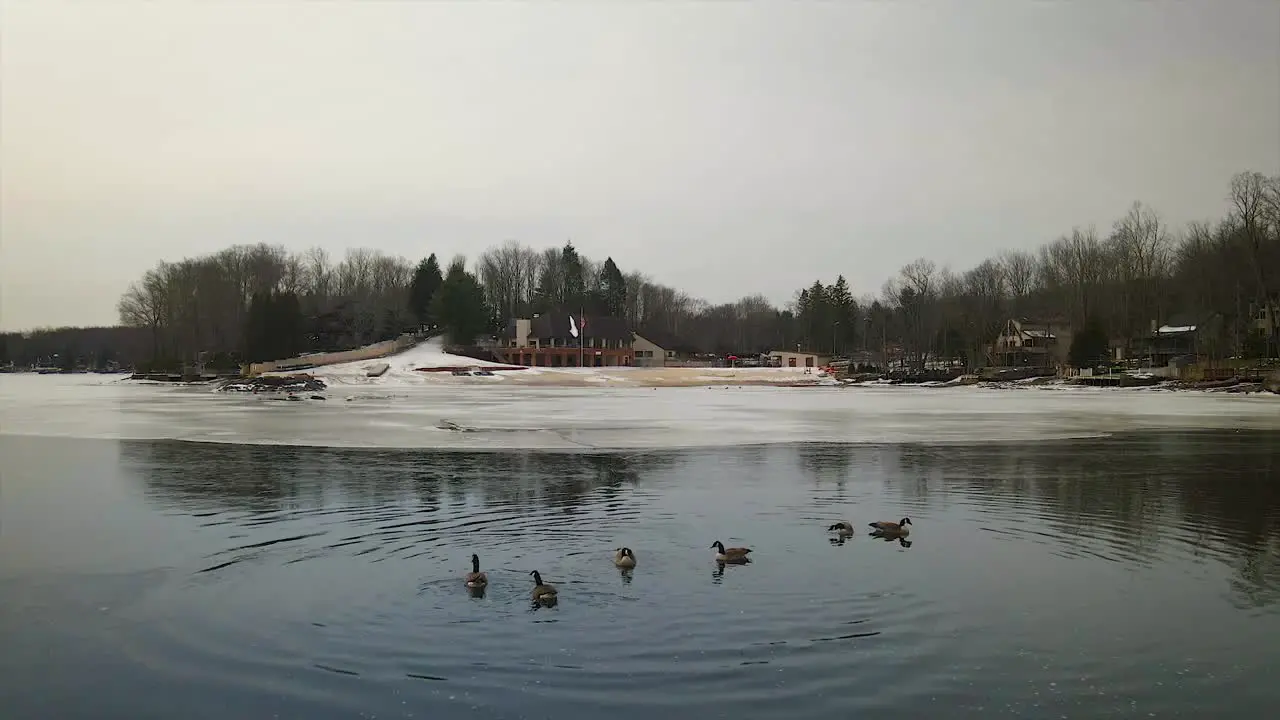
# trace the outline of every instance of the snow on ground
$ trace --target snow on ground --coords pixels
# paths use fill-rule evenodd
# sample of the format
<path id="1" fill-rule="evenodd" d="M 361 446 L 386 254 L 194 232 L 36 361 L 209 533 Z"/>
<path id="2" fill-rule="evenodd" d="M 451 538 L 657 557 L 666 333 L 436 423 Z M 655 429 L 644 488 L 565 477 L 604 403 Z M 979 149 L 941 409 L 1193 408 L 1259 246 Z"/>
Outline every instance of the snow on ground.
<path id="1" fill-rule="evenodd" d="M 322 366 L 304 371 L 332 385 L 391 387 L 413 385 L 459 384 L 488 384 L 552 386 L 680 387 L 722 385 L 835 385 L 836 381 L 813 370 L 807 375 L 802 368 L 647 368 L 625 367 L 575 368 L 534 367 L 516 370 L 496 370 L 507 365 L 445 353 L 440 339 L 433 339 L 397 354 L 383 358 Z M 455 368 L 494 368 L 493 376 L 455 376 L 450 371 L 422 372 L 420 368 Z M 368 377 L 369 371 L 384 363 L 388 365 L 386 372 L 377 378 Z M 294 373 L 281 371 L 267 375 L 286 375 Z"/>
<path id="2" fill-rule="evenodd" d="M 878 387 L 788 389 L 773 387 L 568 387 L 482 383 L 489 378 L 446 377 L 416 385 L 336 385 L 320 399 L 284 403 L 276 393 L 221 393 L 205 385 L 144 384 L 107 376 L 0 374 L 0 435 L 51 436 L 121 439 L 172 439 L 210 442 L 381 448 L 621 450 L 806 442 L 853 443 L 1039 441 L 1143 429 L 1280 429 L 1277 396 L 1068 387 L 1041 393 L 1033 384 L 1021 392 L 974 386 L 946 388 Z"/>

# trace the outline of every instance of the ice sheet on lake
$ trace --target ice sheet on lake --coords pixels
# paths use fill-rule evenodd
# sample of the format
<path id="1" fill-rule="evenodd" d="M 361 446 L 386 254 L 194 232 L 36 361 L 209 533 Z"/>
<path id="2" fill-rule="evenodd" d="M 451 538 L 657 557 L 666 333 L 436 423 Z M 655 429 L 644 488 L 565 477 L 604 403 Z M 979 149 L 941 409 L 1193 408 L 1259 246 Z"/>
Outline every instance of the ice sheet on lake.
<path id="1" fill-rule="evenodd" d="M 1280 397 L 1092 388 L 1024 389 L 867 387 L 851 388 L 694 387 L 690 388 L 550 387 L 498 383 L 334 384 L 323 401 L 280 402 L 265 395 L 211 392 L 207 386 L 181 387 L 132 383 L 108 376 L 0 375 L 0 433 L 128 439 L 177 439 L 214 442 L 356 447 L 415 447 L 453 449 L 643 449 L 804 442 L 862 443 L 969 442 L 1084 437 L 1125 430 L 1152 428 L 1251 428 L 1280 430 Z"/>

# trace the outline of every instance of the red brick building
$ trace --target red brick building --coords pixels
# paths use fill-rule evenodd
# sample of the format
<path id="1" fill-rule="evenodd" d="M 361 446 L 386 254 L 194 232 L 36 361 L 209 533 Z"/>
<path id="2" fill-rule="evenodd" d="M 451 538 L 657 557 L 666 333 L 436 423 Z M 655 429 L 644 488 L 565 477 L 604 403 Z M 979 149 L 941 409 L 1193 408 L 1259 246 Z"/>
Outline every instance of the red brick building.
<path id="1" fill-rule="evenodd" d="M 583 317 L 576 313 L 555 311 L 528 319 L 511 319 L 501 334 L 499 346 L 493 350 L 507 363 L 536 367 L 607 367 L 630 366 L 634 364 L 633 336 L 625 320 L 616 317 L 589 315 Z"/>

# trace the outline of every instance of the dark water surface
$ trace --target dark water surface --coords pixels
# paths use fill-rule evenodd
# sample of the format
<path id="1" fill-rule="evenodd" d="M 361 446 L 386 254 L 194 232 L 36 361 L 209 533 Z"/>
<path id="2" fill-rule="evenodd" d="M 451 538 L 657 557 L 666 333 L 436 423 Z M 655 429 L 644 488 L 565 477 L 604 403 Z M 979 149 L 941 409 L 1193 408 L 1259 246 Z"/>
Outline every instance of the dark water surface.
<path id="1" fill-rule="evenodd" d="M 605 455 L 358 450 L 0 437 L 0 717 L 23 718 L 652 718 L 832 718 L 890 712 L 902 718 L 1018 717 L 1023 718 L 1203 717 L 1271 713 L 1280 695 L 1280 437 L 1244 432 L 1136 434 L 1096 440 L 977 446 L 776 446 Z M 860 535 L 836 545 L 824 530 L 833 521 L 896 520 L 905 515 L 915 522 L 910 546 Z M 715 540 L 755 548 L 752 565 L 719 569 L 708 546 Z M 558 607 L 533 609 L 528 601 L 534 568 L 562 590 Z M 483 598 L 470 597 L 460 580 L 477 552 L 491 580 Z M 612 567 L 612 549 L 634 547 L 640 566 L 628 576 Z"/>

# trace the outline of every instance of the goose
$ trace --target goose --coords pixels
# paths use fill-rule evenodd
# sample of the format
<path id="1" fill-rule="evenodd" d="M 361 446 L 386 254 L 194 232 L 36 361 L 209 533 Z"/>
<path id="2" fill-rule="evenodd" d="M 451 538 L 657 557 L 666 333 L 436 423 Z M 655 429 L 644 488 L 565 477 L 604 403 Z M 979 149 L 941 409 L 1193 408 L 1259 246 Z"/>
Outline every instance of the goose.
<path id="1" fill-rule="evenodd" d="M 851 535 L 855 532 L 853 527 L 849 522 L 841 521 L 828 526 L 828 531 L 835 531 L 842 535 Z"/>
<path id="2" fill-rule="evenodd" d="M 622 548 L 616 549 L 614 561 L 616 567 L 623 568 L 634 568 L 637 563 L 635 556 L 631 549 L 623 546 Z"/>
<path id="3" fill-rule="evenodd" d="M 479 560 L 477 554 L 471 555 L 472 568 L 472 572 L 468 573 L 464 578 L 467 587 L 476 588 L 487 586 L 487 575 L 479 570 Z"/>
<path id="4" fill-rule="evenodd" d="M 721 541 L 716 540 L 710 547 L 717 550 L 716 561 L 722 563 L 742 564 L 749 561 L 748 554 L 752 552 L 750 548 L 740 547 L 725 548 Z"/>
<path id="5" fill-rule="evenodd" d="M 532 591 L 531 596 L 534 601 L 551 601 L 557 599 L 557 591 L 555 587 L 548 584 L 544 584 L 539 571 L 535 570 L 530 573 L 534 580 L 535 586 Z"/>
<path id="6" fill-rule="evenodd" d="M 910 531 L 906 526 L 912 524 L 909 518 L 904 517 L 897 523 L 882 521 L 868 523 L 877 532 L 892 535 L 907 535 Z"/>

